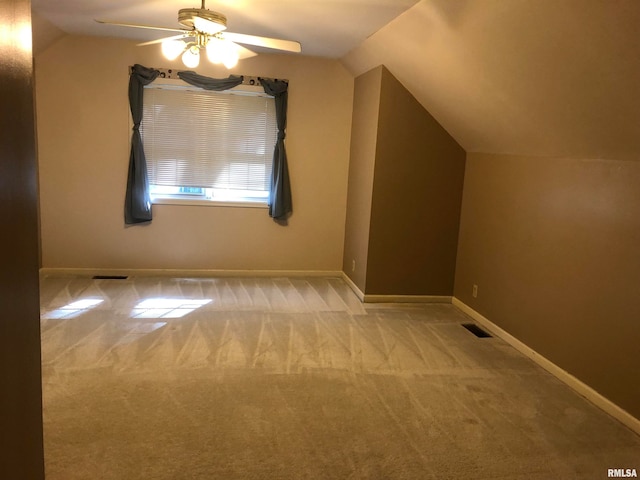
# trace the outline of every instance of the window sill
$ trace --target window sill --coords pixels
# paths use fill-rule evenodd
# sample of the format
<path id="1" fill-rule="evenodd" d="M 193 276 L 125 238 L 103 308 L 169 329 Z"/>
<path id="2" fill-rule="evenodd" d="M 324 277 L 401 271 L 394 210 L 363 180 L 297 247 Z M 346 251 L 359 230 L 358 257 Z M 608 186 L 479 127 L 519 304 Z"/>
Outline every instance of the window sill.
<path id="1" fill-rule="evenodd" d="M 165 197 L 161 198 L 156 198 L 152 199 L 152 205 L 168 205 L 191 206 L 222 207 L 255 208 L 268 209 L 268 205 L 266 203 L 251 201 L 227 201 L 217 200 L 195 199 L 174 198 Z"/>

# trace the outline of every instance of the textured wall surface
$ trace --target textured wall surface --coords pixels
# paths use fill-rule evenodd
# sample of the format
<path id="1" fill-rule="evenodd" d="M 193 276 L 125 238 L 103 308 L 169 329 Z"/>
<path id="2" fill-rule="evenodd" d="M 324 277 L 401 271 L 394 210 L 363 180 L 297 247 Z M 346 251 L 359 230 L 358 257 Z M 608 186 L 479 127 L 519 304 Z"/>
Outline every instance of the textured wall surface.
<path id="1" fill-rule="evenodd" d="M 344 246 L 343 269 L 363 293 L 366 289 L 366 274 L 367 270 L 372 198 L 379 118 L 382 67 L 377 67 L 355 79 L 350 161 L 349 168 L 347 209 Z"/>
<path id="2" fill-rule="evenodd" d="M 468 154 L 455 288 L 456 296 L 508 332 L 636 417 L 640 417 L 640 388 L 637 381 L 640 362 L 637 352 L 640 334 L 640 162 L 514 157 Z M 478 297 L 472 298 L 472 284 L 478 285 Z"/>
<path id="3" fill-rule="evenodd" d="M 353 78 L 337 61 L 287 55 L 262 55 L 242 61 L 232 72 L 204 63 L 195 71 L 208 76 L 225 77 L 231 73 L 289 79 L 290 83 L 288 117 L 287 142 L 294 211 L 287 227 L 276 225 L 264 209 L 246 208 L 155 205 L 152 225 L 124 228 L 123 211 L 131 126 L 127 95 L 129 66 L 138 63 L 148 66 L 181 69 L 180 60 L 170 62 L 161 58 L 159 46 L 137 47 L 131 41 L 65 36 L 36 57 L 43 266 L 69 268 L 116 268 L 315 270 L 339 271 L 342 265 L 353 82 Z"/>
<path id="4" fill-rule="evenodd" d="M 393 75 L 383 69 L 372 202 L 366 294 L 427 295 L 452 295 L 453 288 L 466 152 L 459 145 L 417 101 Z"/>
<path id="5" fill-rule="evenodd" d="M 380 66 L 358 77 L 355 82 L 345 248 L 343 269 L 363 293 L 377 295 L 452 295 L 456 258 L 457 240 L 464 172 L 465 152 L 455 141 L 384 66 Z"/>

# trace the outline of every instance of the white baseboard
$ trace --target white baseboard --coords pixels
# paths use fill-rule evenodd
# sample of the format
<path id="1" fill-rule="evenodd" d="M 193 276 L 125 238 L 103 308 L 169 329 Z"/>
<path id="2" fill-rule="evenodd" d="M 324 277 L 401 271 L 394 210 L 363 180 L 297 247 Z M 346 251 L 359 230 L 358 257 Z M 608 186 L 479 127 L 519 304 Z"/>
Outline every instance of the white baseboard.
<path id="1" fill-rule="evenodd" d="M 345 272 L 341 272 L 341 275 L 343 279 L 355 294 L 360 300 L 362 302 L 366 301 L 365 300 L 365 295 Z"/>
<path id="2" fill-rule="evenodd" d="M 451 303 L 453 297 L 449 296 L 412 295 L 375 295 L 363 293 L 353 281 L 346 273 L 342 272 L 342 277 L 347 284 L 353 291 L 362 303 Z"/>
<path id="3" fill-rule="evenodd" d="M 589 401 L 625 425 L 636 433 L 640 435 L 640 420 L 629 413 L 580 380 L 558 366 L 501 328 L 454 296 L 452 300 L 453 305 L 475 320 L 493 334 L 505 341 L 517 350 L 532 360 Z"/>
<path id="4" fill-rule="evenodd" d="M 364 303 L 450 303 L 452 302 L 452 296 L 420 295 L 386 295 L 364 294 Z"/>
<path id="5" fill-rule="evenodd" d="M 110 276 L 159 277 L 194 278 L 236 277 L 342 277 L 342 271 L 292 270 L 234 270 L 212 269 L 116 269 L 94 268 L 52 268 L 46 267 L 40 269 L 40 274 L 44 276 L 92 276 L 99 275 Z"/>

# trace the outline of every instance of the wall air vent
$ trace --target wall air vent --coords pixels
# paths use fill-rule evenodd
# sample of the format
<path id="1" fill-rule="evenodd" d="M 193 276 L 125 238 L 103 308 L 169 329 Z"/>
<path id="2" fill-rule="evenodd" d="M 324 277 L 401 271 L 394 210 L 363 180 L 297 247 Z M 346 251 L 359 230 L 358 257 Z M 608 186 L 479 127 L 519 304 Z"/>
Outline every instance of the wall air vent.
<path id="1" fill-rule="evenodd" d="M 487 332 L 475 324 L 471 323 L 467 323 L 465 324 L 461 324 L 463 327 L 475 335 L 476 337 L 481 338 L 492 338 L 492 335 Z"/>

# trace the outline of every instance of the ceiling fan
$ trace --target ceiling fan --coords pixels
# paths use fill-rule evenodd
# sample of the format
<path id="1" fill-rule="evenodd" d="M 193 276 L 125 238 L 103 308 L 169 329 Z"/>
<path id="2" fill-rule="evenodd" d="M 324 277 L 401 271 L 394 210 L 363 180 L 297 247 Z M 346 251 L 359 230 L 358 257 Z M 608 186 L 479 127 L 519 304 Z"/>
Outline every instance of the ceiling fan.
<path id="1" fill-rule="evenodd" d="M 239 60 L 257 55 L 256 53 L 240 45 L 249 45 L 297 53 L 301 52 L 300 42 L 229 32 L 225 31 L 227 27 L 227 19 L 225 15 L 205 8 L 205 0 L 202 0 L 201 8 L 192 8 L 180 9 L 178 13 L 178 22 L 183 26 L 179 28 L 172 28 L 99 20 L 95 22 L 119 26 L 157 30 L 180 33 L 176 35 L 138 44 L 140 46 L 156 44 L 161 43 L 163 55 L 171 61 L 182 55 L 182 62 L 189 68 L 196 68 L 199 64 L 201 51 L 204 50 L 209 60 L 216 64 L 222 63 L 228 68 L 233 68 Z"/>

